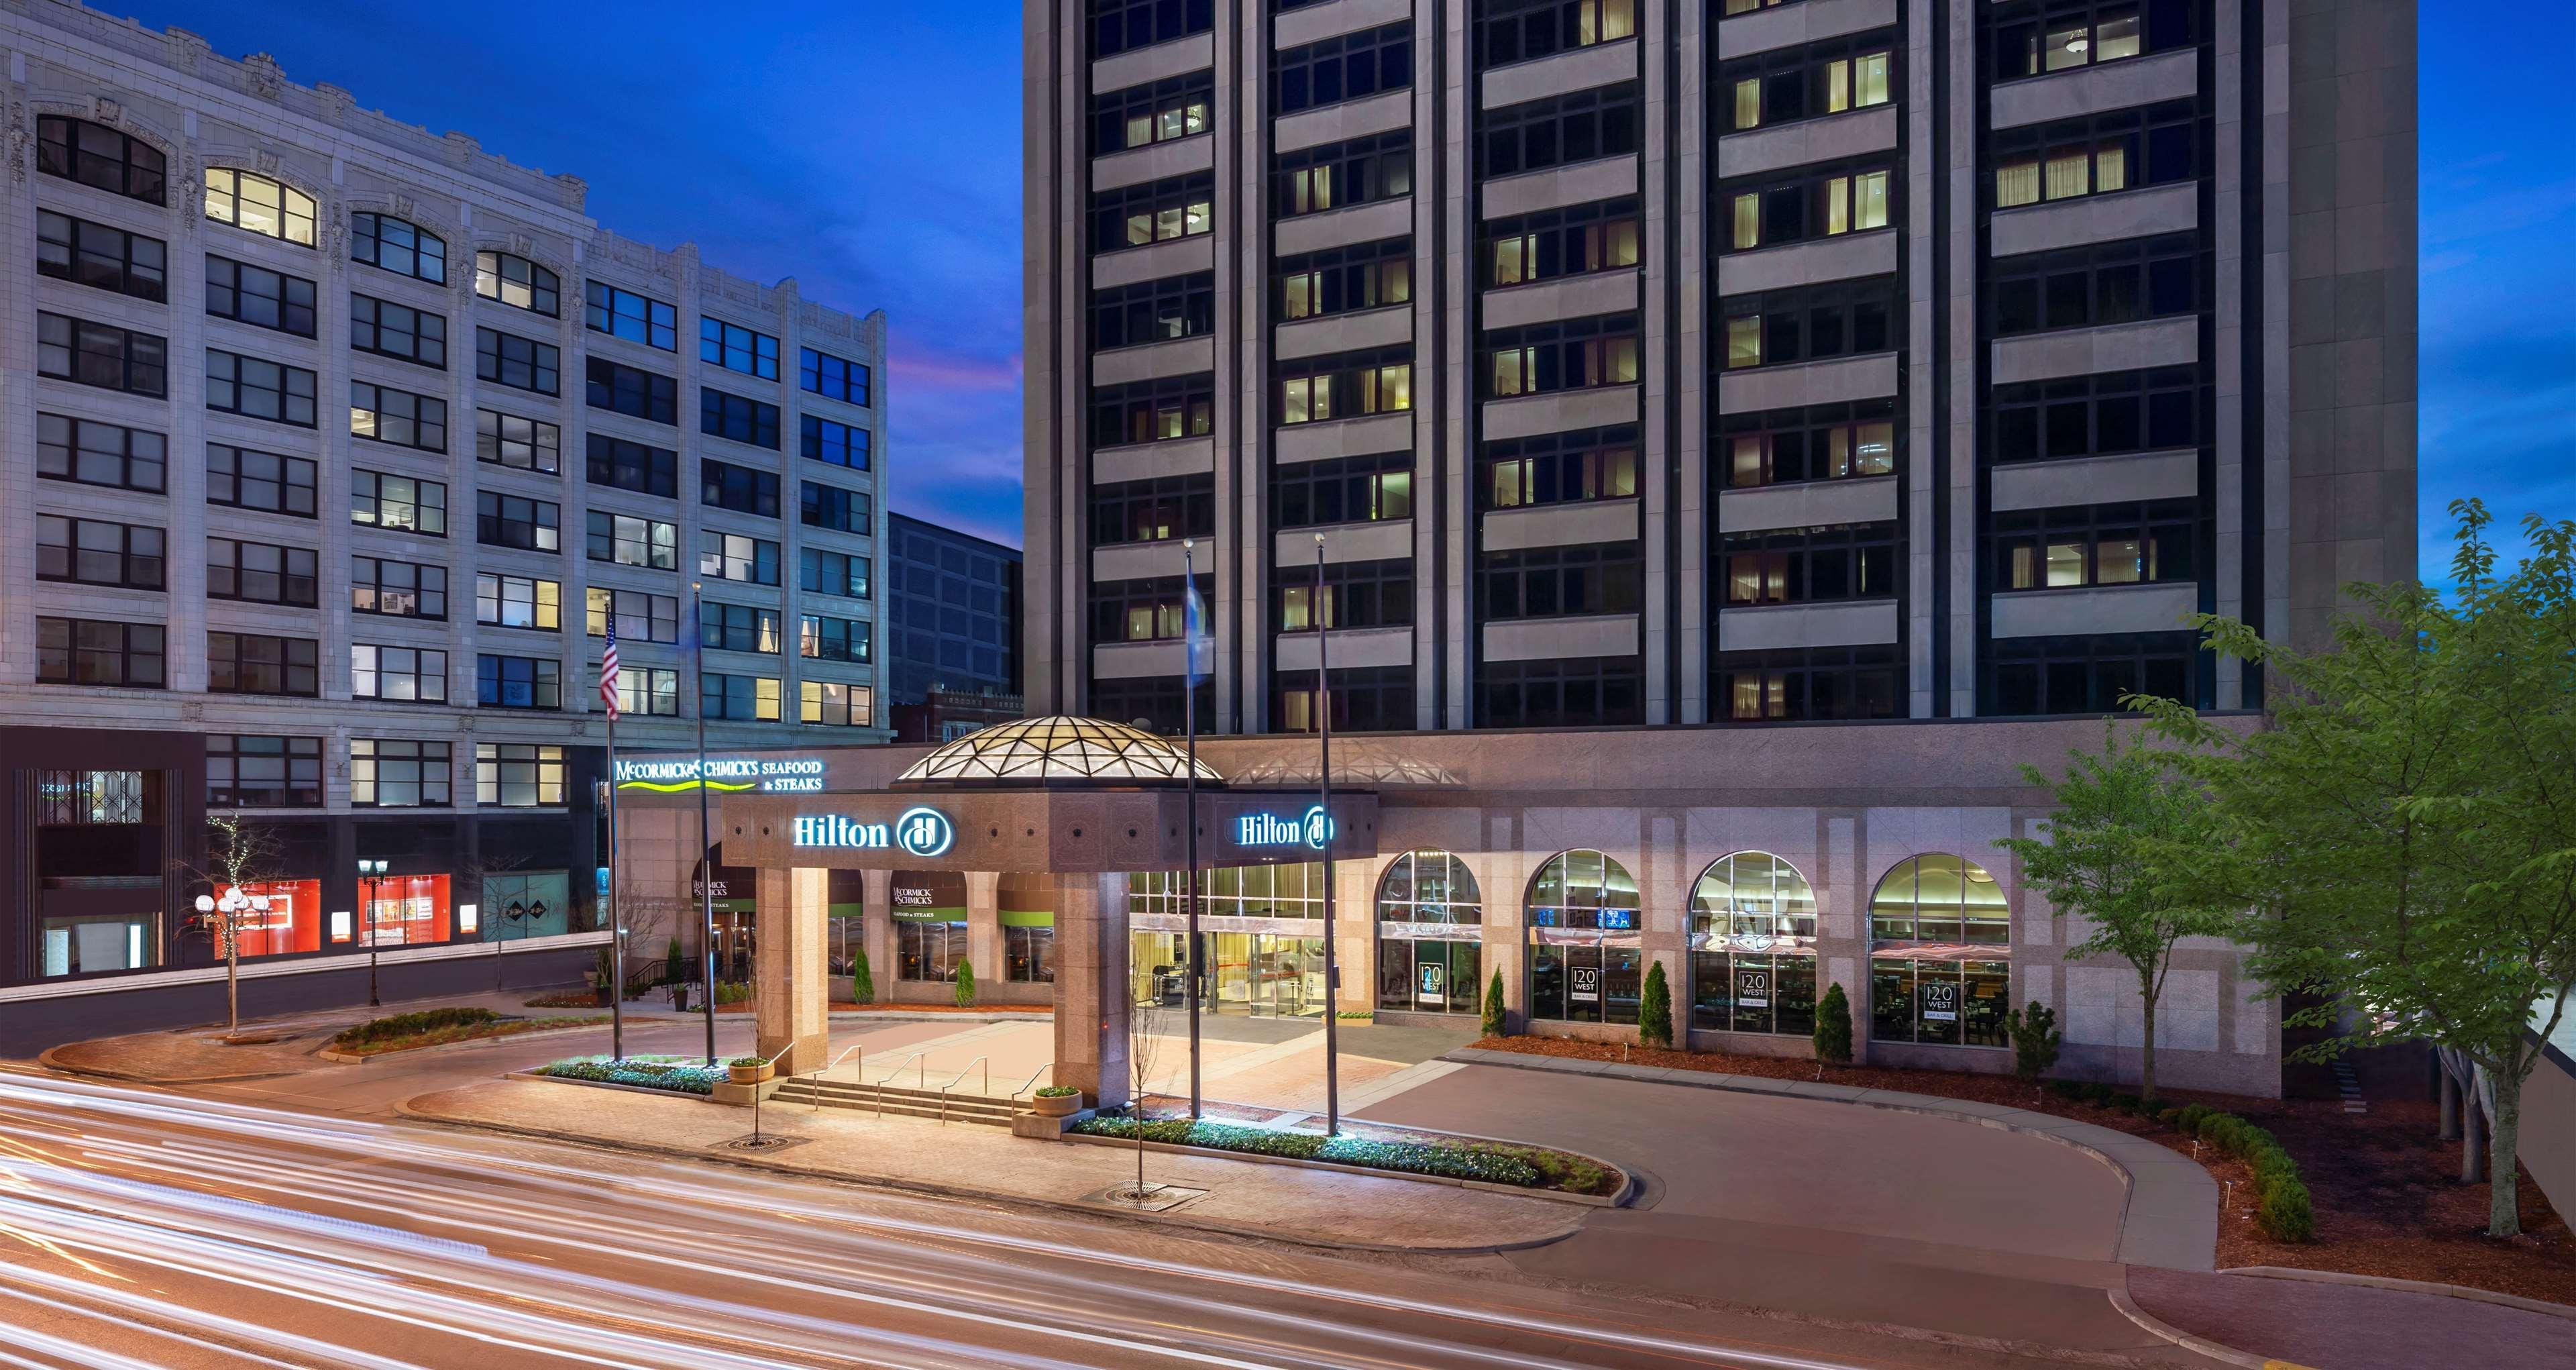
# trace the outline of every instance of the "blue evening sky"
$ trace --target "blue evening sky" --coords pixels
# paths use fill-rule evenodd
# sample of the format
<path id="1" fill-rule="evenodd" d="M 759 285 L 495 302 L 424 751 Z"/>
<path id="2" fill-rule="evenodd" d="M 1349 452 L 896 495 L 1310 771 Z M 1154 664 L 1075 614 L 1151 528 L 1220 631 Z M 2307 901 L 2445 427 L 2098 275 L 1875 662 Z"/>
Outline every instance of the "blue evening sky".
<path id="1" fill-rule="evenodd" d="M 860 313 L 885 308 L 891 329 L 889 485 L 894 508 L 1020 543 L 1019 5 L 992 0 L 919 8 L 849 0 L 717 6 L 636 0 L 605 7 L 454 0 L 433 9 L 289 0 L 126 0 L 147 26 L 177 25 L 205 35 L 222 54 L 270 51 L 292 80 L 343 85 L 364 105 L 437 131 L 460 130 L 513 161 L 584 176 L 593 215 L 617 231 L 665 246 L 694 239 L 708 262 L 765 282 L 794 274 L 808 296 Z M 2452 498 L 2480 493 L 2504 516 L 2576 517 L 2576 174 L 2576 84 L 2548 78 L 2545 64 L 2497 64 L 2497 35 L 2522 53 L 2565 52 L 2576 32 L 2567 0 L 2422 0 L 2422 542 L 2429 574 L 2442 576 Z"/>

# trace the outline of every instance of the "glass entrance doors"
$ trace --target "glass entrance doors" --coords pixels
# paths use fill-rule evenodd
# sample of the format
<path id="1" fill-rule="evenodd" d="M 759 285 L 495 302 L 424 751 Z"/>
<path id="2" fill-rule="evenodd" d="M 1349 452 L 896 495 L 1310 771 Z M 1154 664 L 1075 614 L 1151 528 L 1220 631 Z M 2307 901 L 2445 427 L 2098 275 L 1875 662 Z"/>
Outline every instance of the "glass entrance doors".
<path id="1" fill-rule="evenodd" d="M 1262 1017 L 1319 1017 L 1325 1009 L 1321 938 L 1257 933 L 1201 933 L 1205 977 L 1199 993 L 1204 1012 Z M 1177 1011 L 1185 1007 L 1188 995 L 1186 933 L 1141 931 L 1131 933 L 1131 972 L 1138 1001 Z"/>

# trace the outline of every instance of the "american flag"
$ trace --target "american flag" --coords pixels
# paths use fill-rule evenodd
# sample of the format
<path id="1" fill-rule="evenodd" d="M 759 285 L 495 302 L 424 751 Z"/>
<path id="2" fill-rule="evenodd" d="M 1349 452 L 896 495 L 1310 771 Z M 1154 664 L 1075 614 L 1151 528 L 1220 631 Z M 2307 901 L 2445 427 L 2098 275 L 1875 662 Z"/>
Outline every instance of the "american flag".
<path id="1" fill-rule="evenodd" d="M 612 723 L 619 714 L 619 690 L 621 669 L 612 616 L 607 626 L 599 679 L 599 690 L 608 718 Z"/>

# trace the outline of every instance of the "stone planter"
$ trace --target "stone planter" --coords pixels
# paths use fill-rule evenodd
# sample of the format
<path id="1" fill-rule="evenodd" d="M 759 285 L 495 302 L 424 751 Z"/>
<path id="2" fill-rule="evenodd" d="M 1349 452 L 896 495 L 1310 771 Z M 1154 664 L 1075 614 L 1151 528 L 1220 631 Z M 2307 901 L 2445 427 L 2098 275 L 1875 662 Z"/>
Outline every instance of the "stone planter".
<path id="1" fill-rule="evenodd" d="M 1079 1093 L 1053 1096 L 1039 1095 L 1032 1098 L 1032 1112 L 1041 1117 L 1054 1118 L 1067 1118 L 1082 1108 L 1082 1097 Z"/>
<path id="2" fill-rule="evenodd" d="M 754 1065 L 728 1064 L 727 1069 L 729 1082 L 737 1085 L 754 1086 L 768 1081 L 774 1076 L 774 1063 L 765 1061 Z"/>

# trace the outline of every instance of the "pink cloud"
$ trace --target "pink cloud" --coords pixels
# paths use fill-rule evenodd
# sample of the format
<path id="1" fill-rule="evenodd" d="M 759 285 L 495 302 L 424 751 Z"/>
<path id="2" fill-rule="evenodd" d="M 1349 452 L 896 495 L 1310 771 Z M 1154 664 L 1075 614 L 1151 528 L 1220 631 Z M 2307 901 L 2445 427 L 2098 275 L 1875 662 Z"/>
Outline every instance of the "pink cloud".
<path id="1" fill-rule="evenodd" d="M 944 388 L 978 390 L 1002 390 L 1018 387 L 1022 376 L 1022 357 L 1016 350 L 1002 360 L 944 352 L 911 344 L 897 337 L 890 340 L 888 366 L 894 377 L 905 382 Z"/>

